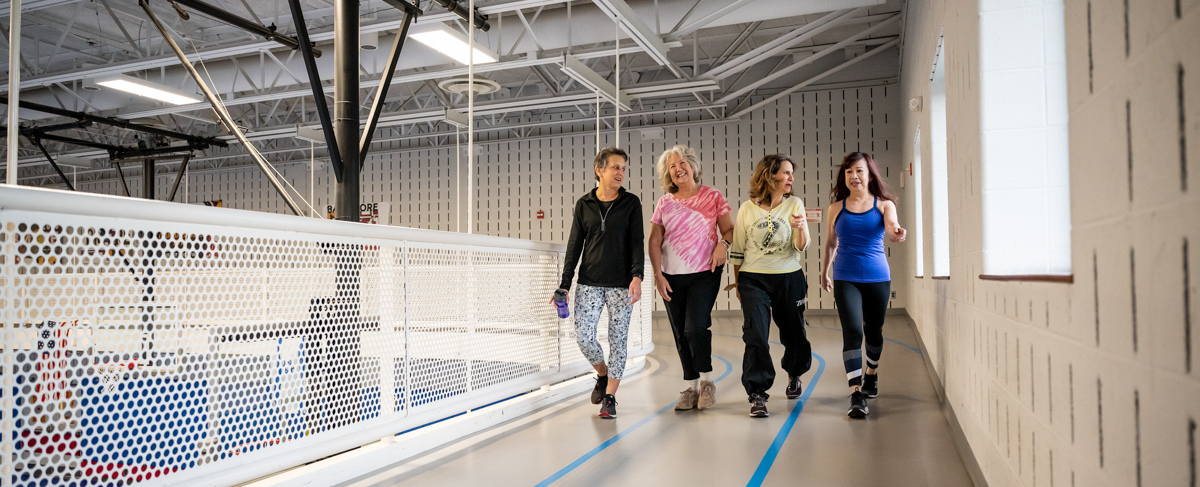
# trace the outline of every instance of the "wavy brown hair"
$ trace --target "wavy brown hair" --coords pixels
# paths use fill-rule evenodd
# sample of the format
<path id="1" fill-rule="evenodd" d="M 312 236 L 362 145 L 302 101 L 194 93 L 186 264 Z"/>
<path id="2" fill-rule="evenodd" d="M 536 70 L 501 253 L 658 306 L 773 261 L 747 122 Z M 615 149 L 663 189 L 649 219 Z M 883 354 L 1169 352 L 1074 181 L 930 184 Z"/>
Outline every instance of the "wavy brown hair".
<path id="1" fill-rule="evenodd" d="M 851 193 L 846 183 L 845 172 L 860 160 L 866 161 L 869 178 L 868 191 L 877 198 L 889 201 L 895 201 L 895 197 L 890 193 L 885 182 L 882 178 L 873 157 L 869 153 L 859 152 L 851 152 L 845 156 L 837 172 L 836 182 L 830 191 L 831 201 L 836 202 L 846 199 Z"/>
<path id="2" fill-rule="evenodd" d="M 784 162 L 791 163 L 795 171 L 795 163 L 788 155 L 782 154 L 771 154 L 763 157 L 758 163 L 751 178 L 750 185 L 750 199 L 757 204 L 765 198 L 769 198 L 772 193 L 776 188 L 776 181 L 773 176 L 779 172 Z M 790 191 L 784 194 L 784 199 L 793 195 Z"/>

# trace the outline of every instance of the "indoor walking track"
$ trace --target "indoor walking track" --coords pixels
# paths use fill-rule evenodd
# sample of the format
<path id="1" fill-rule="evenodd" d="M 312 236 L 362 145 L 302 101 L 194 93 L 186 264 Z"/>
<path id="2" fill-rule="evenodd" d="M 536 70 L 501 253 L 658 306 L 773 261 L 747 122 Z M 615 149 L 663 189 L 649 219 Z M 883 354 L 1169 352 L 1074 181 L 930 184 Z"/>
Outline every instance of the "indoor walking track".
<path id="1" fill-rule="evenodd" d="M 901 315 L 890 315 L 883 331 L 886 340 L 881 364 L 880 397 L 869 400 L 870 416 L 862 421 L 846 417 L 849 393 L 841 360 L 841 332 L 836 316 L 814 316 L 810 312 L 808 334 L 815 354 L 811 371 L 804 376 L 805 391 L 799 400 L 785 398 L 786 374 L 779 368 L 768 405 L 770 418 L 758 419 L 748 417 L 749 405 L 740 381 L 742 344 L 740 316 L 713 317 L 713 373 L 717 387 L 717 405 L 707 410 L 674 411 L 674 404 L 684 386 L 667 318 L 655 318 L 655 347 L 644 370 L 623 380 L 618 394 L 618 419 L 608 420 L 597 418 L 598 407 L 584 394 L 401 463 L 383 467 L 348 484 L 355 487 L 475 485 L 503 486 L 586 486 L 672 485 L 967 486 L 972 485 L 937 399 L 912 329 Z M 772 356 L 777 367 L 783 351 L 772 325 Z"/>

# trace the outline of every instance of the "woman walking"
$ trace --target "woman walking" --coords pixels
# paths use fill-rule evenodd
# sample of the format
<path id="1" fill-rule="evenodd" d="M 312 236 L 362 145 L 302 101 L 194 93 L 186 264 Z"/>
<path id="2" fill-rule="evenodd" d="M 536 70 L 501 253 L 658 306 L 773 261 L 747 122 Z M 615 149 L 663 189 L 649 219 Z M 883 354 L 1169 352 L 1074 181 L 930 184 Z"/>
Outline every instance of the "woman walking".
<path id="1" fill-rule="evenodd" d="M 884 233 L 888 234 L 892 242 L 903 242 L 907 233 L 899 224 L 894 200 L 882 179 L 871 155 L 860 152 L 853 152 L 844 157 L 835 185 L 831 190 L 832 203 L 827 211 L 829 216 L 820 281 L 824 290 L 833 292 L 843 332 L 843 359 L 851 391 L 851 405 L 847 414 L 852 418 L 861 419 L 870 414 L 866 398 L 878 396 L 878 368 L 883 345 L 882 329 L 890 292 L 890 272 L 884 248 Z M 864 335 L 866 340 L 867 369 L 864 376 L 862 368 L 862 350 Z"/>
<path id="2" fill-rule="evenodd" d="M 599 374 L 591 398 L 592 404 L 601 404 L 600 418 L 613 418 L 617 416 L 615 395 L 625 368 L 627 337 L 632 305 L 640 299 L 644 265 L 642 206 L 638 197 L 629 193 L 622 187 L 628 160 L 626 152 L 614 147 L 606 147 L 599 152 L 594 161 L 594 173 L 599 186 L 581 197 L 575 205 L 560 288 L 564 294 L 569 290 L 578 264 L 579 275 L 575 298 L 575 329 L 580 350 Z M 596 337 L 600 314 L 605 305 L 608 309 L 609 356 L 606 364 L 604 353 Z"/>
<path id="3" fill-rule="evenodd" d="M 715 385 L 711 377 L 711 312 L 721 286 L 721 276 L 730 246 L 733 228 L 729 205 L 719 191 L 700 184 L 702 173 L 695 150 L 683 145 L 676 145 L 661 154 L 657 166 L 660 184 L 665 194 L 659 198 L 652 217 L 649 251 L 656 287 L 664 302 L 683 370 L 686 387 L 675 406 L 675 410 L 706 409 L 715 404 Z"/>
<path id="4" fill-rule="evenodd" d="M 798 398 L 802 391 L 801 375 L 808 371 L 811 365 L 811 347 L 804 329 L 805 296 L 808 287 L 800 263 L 803 249 L 810 243 L 803 201 L 792 194 L 794 164 L 788 155 L 776 154 L 765 156 L 758 164 L 750 181 L 750 199 L 739 207 L 730 256 L 744 317 L 743 338 L 745 345 L 742 382 L 749 397 L 751 417 L 767 417 L 768 390 L 773 384 L 775 373 L 771 360 L 768 341 L 770 322 L 773 316 L 779 328 L 780 339 L 785 348 L 781 363 L 789 378 L 785 394 L 790 399 Z"/>

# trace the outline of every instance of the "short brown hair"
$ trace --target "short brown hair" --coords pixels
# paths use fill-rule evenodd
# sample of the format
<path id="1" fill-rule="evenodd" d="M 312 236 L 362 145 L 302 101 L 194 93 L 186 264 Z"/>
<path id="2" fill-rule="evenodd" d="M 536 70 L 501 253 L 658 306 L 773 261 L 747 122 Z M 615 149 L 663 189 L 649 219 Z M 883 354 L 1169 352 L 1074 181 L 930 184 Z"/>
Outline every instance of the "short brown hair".
<path id="1" fill-rule="evenodd" d="M 619 148 L 609 146 L 611 147 L 606 147 L 600 150 L 597 154 L 594 161 L 594 168 L 598 170 L 604 169 L 607 165 L 608 158 L 613 155 L 620 155 L 627 164 L 629 159 L 626 152 Z M 599 175 L 594 175 L 595 179 L 599 182 Z"/>
<path id="2" fill-rule="evenodd" d="M 757 203 L 765 198 L 769 198 L 775 188 L 776 182 L 773 176 L 781 170 L 782 163 L 787 162 L 793 164 L 793 171 L 795 165 L 793 160 L 788 155 L 782 154 L 772 154 L 763 157 L 757 165 L 751 179 L 750 186 L 750 195 L 751 201 Z M 784 199 L 793 195 L 790 191 L 784 194 Z"/>

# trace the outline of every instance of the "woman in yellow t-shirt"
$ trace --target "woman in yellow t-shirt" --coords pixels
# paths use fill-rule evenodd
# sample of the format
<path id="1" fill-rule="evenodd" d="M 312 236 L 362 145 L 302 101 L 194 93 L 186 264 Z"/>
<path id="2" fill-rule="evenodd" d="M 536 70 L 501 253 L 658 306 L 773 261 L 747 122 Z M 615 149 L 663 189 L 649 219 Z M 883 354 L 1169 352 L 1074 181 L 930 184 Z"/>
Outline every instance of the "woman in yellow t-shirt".
<path id="1" fill-rule="evenodd" d="M 803 251 L 810 242 L 803 201 L 792 194 L 794 163 L 786 154 L 767 155 L 758 163 L 750 182 L 750 199 L 739 207 L 729 261 L 734 267 L 734 276 L 744 317 L 743 331 L 744 351 L 742 381 L 751 403 L 750 417 L 767 417 L 767 391 L 774 382 L 775 371 L 769 351 L 769 325 L 773 314 L 780 331 L 780 339 L 785 348 L 781 364 L 789 377 L 785 394 L 790 399 L 799 398 L 803 388 L 800 377 L 811 367 L 811 347 L 804 330 L 805 299 L 807 284 L 800 262 Z"/>

